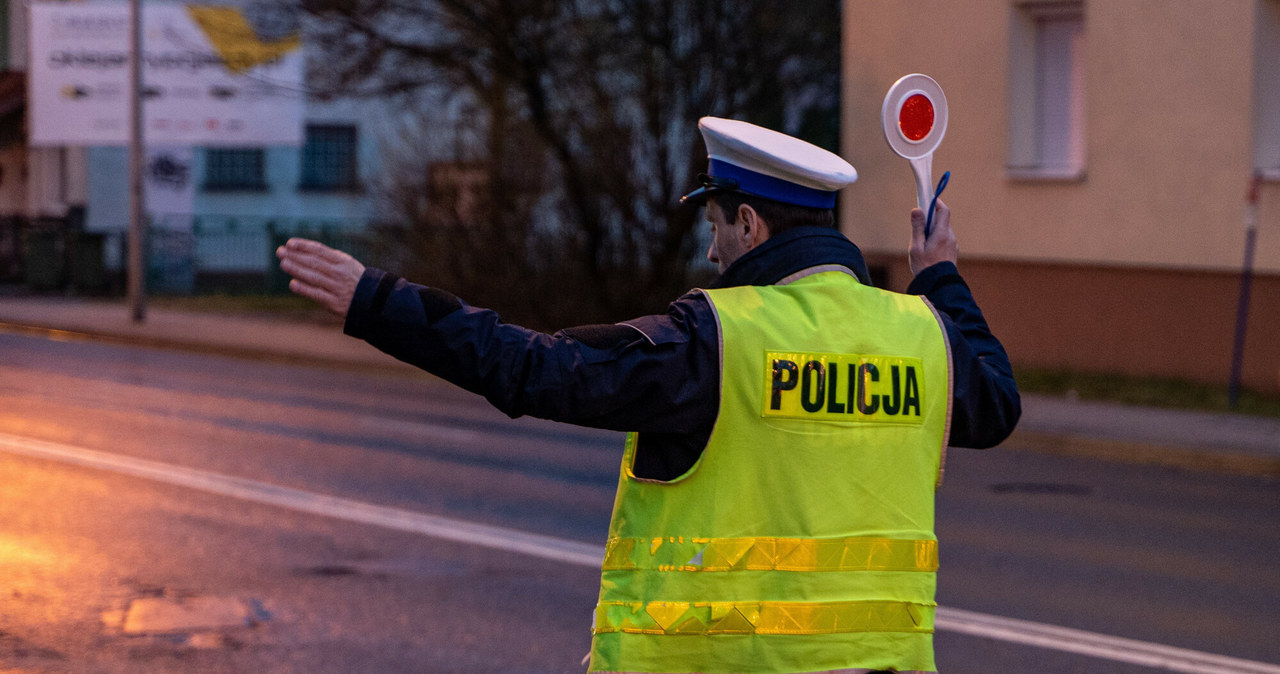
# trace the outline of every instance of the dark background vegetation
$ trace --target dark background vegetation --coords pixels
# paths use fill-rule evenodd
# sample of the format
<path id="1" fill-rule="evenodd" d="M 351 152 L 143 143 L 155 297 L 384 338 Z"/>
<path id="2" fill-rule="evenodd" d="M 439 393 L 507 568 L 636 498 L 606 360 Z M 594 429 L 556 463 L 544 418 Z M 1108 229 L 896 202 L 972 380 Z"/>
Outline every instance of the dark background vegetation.
<path id="1" fill-rule="evenodd" d="M 706 166 L 706 153 L 695 125 L 702 115 L 737 118 L 797 135 L 835 151 L 838 144 L 840 57 L 839 0 L 696 2 L 681 0 L 607 0 L 599 2 L 536 0 L 305 0 L 304 5 L 318 49 L 311 77 L 324 90 L 347 96 L 439 97 L 452 113 L 422 120 L 387 157 L 390 179 L 384 188 L 392 234 L 398 271 L 416 281 L 446 287 L 473 304 L 496 308 L 509 320 L 548 330 L 579 323 L 610 322 L 659 311 L 676 296 L 714 274 L 708 264 L 698 264 L 708 238 L 699 212 L 675 205 Z M 424 151 L 431 133 L 455 139 L 446 158 Z"/>

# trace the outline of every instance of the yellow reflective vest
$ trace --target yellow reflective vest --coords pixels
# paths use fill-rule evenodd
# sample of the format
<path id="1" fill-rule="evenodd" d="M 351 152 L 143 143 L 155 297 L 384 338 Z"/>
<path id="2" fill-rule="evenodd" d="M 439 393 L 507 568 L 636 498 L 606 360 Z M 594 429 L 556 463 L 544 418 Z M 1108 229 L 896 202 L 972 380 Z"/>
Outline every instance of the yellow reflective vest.
<path id="1" fill-rule="evenodd" d="M 631 471 L 639 436 L 628 437 L 602 573 L 601 591 L 594 618 L 591 672 L 803 672 L 835 670 L 935 671 L 932 646 L 937 548 L 934 526 L 934 492 L 940 480 L 951 403 L 950 350 L 939 318 L 925 299 L 863 287 L 846 269 L 818 270 L 781 285 L 704 290 L 717 315 L 722 343 L 720 408 L 715 427 L 697 465 L 671 482 L 645 481 Z"/>

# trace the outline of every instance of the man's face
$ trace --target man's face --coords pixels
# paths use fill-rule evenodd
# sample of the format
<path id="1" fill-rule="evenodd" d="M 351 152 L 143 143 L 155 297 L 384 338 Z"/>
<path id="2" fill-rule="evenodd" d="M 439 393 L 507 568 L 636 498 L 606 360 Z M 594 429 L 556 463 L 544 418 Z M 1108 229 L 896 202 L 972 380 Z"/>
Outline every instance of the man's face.
<path id="1" fill-rule="evenodd" d="M 747 243 L 734 223 L 726 220 L 725 214 L 717 203 L 713 200 L 708 202 L 705 208 L 705 217 L 712 230 L 712 242 L 708 251 L 707 257 L 710 262 L 717 264 L 719 272 L 723 273 L 733 262 L 749 250 Z"/>

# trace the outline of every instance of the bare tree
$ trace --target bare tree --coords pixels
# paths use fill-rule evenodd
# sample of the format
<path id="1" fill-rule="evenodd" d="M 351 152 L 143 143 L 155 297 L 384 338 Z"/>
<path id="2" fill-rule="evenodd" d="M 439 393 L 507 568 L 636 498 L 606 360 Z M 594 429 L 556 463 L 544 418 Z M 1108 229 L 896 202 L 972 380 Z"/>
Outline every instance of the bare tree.
<path id="1" fill-rule="evenodd" d="M 455 161 L 485 179 L 468 182 L 483 204 L 464 213 L 436 207 L 402 210 L 413 222 L 429 271 L 446 244 L 458 265 L 471 270 L 454 289 L 469 297 L 470 284 L 488 285 L 477 298 L 509 311 L 515 298 L 483 297 L 516 283 L 518 304 L 538 312 L 524 318 L 537 323 L 617 319 L 642 311 L 654 311 L 690 285 L 699 271 L 690 263 L 703 252 L 696 211 L 676 208 L 676 200 L 707 163 L 695 122 L 703 115 L 734 117 L 787 131 L 834 149 L 839 102 L 839 0 L 700 2 L 675 0 L 305 0 L 319 48 L 311 79 L 342 95 L 409 96 L 428 90 L 449 92 L 456 115 L 432 127 L 466 127 Z M 419 202 L 430 195 L 428 170 L 398 170 L 409 179 L 400 188 Z M 455 236 L 449 245 L 439 233 L 453 228 L 484 236 L 486 243 Z M 476 271 L 488 273 L 497 283 L 483 284 Z"/>

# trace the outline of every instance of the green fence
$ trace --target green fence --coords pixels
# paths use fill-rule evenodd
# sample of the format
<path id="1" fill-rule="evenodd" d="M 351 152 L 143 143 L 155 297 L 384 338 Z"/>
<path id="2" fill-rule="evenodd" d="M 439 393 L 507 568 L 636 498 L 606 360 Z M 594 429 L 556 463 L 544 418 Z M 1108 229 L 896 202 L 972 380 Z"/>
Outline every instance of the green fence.
<path id="1" fill-rule="evenodd" d="M 172 294 L 216 292 L 286 293 L 289 279 L 279 269 L 274 251 L 292 236 L 312 238 L 366 260 L 375 248 L 376 237 L 364 220 L 279 218 L 203 215 L 184 222 L 166 221 L 148 229 L 146 282 L 149 292 Z M 123 292 L 129 245 L 127 231 L 89 232 L 68 226 L 65 221 L 31 221 L 21 218 L 0 219 L 0 283 L 21 285 L 36 291 L 68 291 L 87 294 Z"/>

